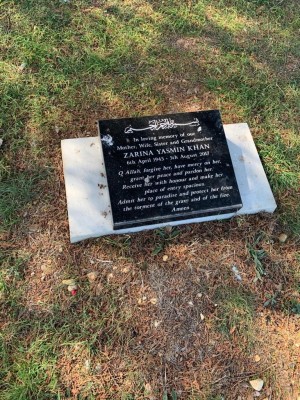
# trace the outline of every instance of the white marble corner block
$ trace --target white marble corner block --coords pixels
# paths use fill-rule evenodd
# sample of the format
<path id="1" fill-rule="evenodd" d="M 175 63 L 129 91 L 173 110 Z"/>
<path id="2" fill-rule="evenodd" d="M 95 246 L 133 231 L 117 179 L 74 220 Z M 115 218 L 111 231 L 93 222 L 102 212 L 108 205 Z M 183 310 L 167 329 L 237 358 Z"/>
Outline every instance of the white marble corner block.
<path id="1" fill-rule="evenodd" d="M 276 208 L 276 203 L 261 162 L 249 128 L 246 123 L 224 125 L 225 132 L 243 204 L 242 208 L 235 213 L 197 218 L 119 230 L 113 230 L 112 217 L 110 209 L 110 202 L 104 163 L 99 137 L 67 139 L 61 142 L 68 212 L 70 235 L 70 241 L 74 243 L 89 238 L 112 234 L 129 233 L 171 225 L 194 223 L 229 218 L 235 215 L 250 214 L 262 212 L 272 213 Z"/>

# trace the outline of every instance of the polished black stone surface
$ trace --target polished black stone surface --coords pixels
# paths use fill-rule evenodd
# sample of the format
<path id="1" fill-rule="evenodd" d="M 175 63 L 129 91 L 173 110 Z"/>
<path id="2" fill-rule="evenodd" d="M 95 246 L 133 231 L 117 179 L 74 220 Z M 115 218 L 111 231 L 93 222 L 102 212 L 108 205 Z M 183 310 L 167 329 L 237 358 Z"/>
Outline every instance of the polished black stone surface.
<path id="1" fill-rule="evenodd" d="M 243 207 L 233 168 L 219 110 L 206 111 L 110 120 L 103 120 L 98 122 L 108 183 L 113 220 L 113 228 L 117 229 L 154 224 L 171 221 L 188 219 L 210 215 L 216 215 L 234 212 Z"/>

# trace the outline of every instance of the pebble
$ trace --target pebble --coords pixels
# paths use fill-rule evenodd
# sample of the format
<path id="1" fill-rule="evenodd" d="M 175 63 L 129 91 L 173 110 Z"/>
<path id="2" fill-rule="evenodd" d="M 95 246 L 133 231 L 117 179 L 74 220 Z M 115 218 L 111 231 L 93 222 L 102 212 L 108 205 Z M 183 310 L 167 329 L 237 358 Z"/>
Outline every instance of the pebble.
<path id="1" fill-rule="evenodd" d="M 77 288 L 77 285 L 68 285 L 67 289 L 68 289 L 69 292 L 71 292 L 75 290 L 76 292 Z"/>
<path id="2" fill-rule="evenodd" d="M 109 273 L 107 277 L 108 281 L 112 279 L 114 276 L 114 274 L 113 273 Z"/>
<path id="3" fill-rule="evenodd" d="M 94 282 L 97 279 L 98 273 L 97 271 L 91 271 L 93 272 L 89 272 L 87 275 L 87 277 L 90 283 Z"/>
<path id="4" fill-rule="evenodd" d="M 285 243 L 288 237 L 285 233 L 281 233 L 278 238 L 279 242 L 281 243 Z"/>
<path id="5" fill-rule="evenodd" d="M 90 369 L 90 362 L 91 361 L 87 360 L 85 362 L 85 368 L 88 372 Z"/>
<path id="6" fill-rule="evenodd" d="M 202 322 L 205 318 L 205 317 L 201 312 L 200 317 L 200 318 Z"/>
<path id="7" fill-rule="evenodd" d="M 163 257 L 163 261 L 166 262 L 168 259 L 168 255 L 164 255 Z"/>
<path id="8" fill-rule="evenodd" d="M 255 391 L 260 392 L 262 390 L 264 383 L 265 382 L 261 379 L 257 379 L 253 380 L 249 381 L 249 382 L 251 386 Z"/>

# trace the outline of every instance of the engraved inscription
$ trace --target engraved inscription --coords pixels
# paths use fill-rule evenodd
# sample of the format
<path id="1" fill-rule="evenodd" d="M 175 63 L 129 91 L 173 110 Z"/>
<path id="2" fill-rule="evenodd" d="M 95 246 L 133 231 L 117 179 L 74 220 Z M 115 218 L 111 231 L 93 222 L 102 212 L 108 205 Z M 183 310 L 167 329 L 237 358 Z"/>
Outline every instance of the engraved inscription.
<path id="1" fill-rule="evenodd" d="M 191 218 L 215 212 L 235 211 L 241 206 L 241 202 L 222 125 L 219 122 L 219 112 L 210 112 L 179 114 L 165 118 L 143 118 L 130 121 L 122 120 L 116 135 L 116 126 L 106 121 L 100 125 L 101 139 L 108 179 L 114 222 L 116 227 L 133 226 L 144 223 L 176 219 L 180 218 Z"/>

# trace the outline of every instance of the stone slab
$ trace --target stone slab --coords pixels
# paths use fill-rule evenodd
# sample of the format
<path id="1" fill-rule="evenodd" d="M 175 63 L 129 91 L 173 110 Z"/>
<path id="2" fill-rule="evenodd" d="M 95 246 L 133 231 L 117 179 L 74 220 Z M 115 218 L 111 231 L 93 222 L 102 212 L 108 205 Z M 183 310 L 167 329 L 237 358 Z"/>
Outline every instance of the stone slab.
<path id="1" fill-rule="evenodd" d="M 67 139 L 61 142 L 66 191 L 71 244 L 85 239 L 98 237 L 112 234 L 131 233 L 149 229 L 155 229 L 169 225 L 173 226 L 177 225 L 202 222 L 229 218 L 235 215 L 252 214 L 262 212 L 273 213 L 276 208 L 276 203 L 262 165 L 248 125 L 244 123 L 224 125 L 225 133 L 243 205 L 241 209 L 234 213 L 194 218 L 125 229 L 113 230 L 113 224 L 106 176 L 101 145 L 98 137 Z"/>
<path id="2" fill-rule="evenodd" d="M 122 229 L 153 224 L 236 212 L 243 207 L 219 110 L 201 111 L 129 118 L 102 120 L 98 122 L 110 198 L 114 229 Z"/>

